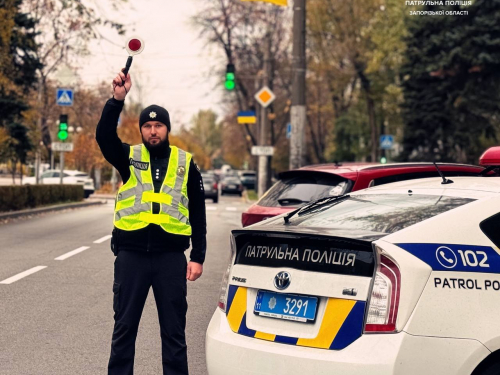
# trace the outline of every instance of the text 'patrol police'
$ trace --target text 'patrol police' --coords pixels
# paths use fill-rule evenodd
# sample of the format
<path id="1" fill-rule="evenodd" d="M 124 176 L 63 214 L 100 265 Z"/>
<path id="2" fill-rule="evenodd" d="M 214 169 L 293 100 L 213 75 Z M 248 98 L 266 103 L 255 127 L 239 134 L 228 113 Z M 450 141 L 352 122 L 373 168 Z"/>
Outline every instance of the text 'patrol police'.
<path id="1" fill-rule="evenodd" d="M 356 254 L 342 251 L 319 250 L 305 249 L 302 254 L 302 259 L 300 259 L 299 252 L 299 248 L 289 248 L 283 249 L 277 246 L 254 246 L 248 245 L 244 257 L 251 258 L 261 258 L 285 260 L 292 260 L 316 263 L 330 264 L 355 267 Z"/>
<path id="2" fill-rule="evenodd" d="M 436 288 L 447 289 L 458 289 L 481 290 L 493 290 L 497 291 L 500 290 L 500 281 L 496 280 L 484 280 L 484 282 L 473 279 L 451 278 L 440 278 L 434 277 L 434 284 Z"/>

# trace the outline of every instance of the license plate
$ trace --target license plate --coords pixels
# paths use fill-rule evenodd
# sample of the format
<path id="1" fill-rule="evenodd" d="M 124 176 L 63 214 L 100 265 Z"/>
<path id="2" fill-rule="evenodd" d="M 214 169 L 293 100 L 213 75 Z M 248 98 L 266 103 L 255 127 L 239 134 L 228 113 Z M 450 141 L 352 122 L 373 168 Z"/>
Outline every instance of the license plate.
<path id="1" fill-rule="evenodd" d="M 228 185 L 228 188 L 235 189 L 236 187 L 236 185 Z"/>
<path id="2" fill-rule="evenodd" d="M 302 322 L 315 321 L 318 297 L 312 297 L 289 294 L 282 294 L 266 291 L 259 290 L 257 296 L 254 308 L 254 313 L 261 316 Z"/>

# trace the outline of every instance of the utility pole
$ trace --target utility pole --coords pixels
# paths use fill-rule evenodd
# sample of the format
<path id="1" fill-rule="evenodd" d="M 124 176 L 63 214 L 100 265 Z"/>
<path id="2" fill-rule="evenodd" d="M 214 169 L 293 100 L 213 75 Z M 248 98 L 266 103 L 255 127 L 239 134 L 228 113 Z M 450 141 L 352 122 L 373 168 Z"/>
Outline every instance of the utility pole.
<path id="1" fill-rule="evenodd" d="M 40 112 L 38 113 L 37 126 L 38 129 L 41 129 L 42 125 L 42 117 L 41 108 L 43 89 L 42 82 L 42 78 L 41 73 L 38 79 L 38 90 L 37 105 Z M 35 183 L 38 184 L 40 179 L 41 155 L 40 145 L 38 145 L 37 148 L 36 152 L 35 167 Z"/>
<path id="2" fill-rule="evenodd" d="M 61 151 L 60 154 L 60 182 L 61 186 L 63 184 L 64 166 L 64 152 Z"/>
<path id="3" fill-rule="evenodd" d="M 292 51 L 293 71 L 292 100 L 291 113 L 291 124 L 290 157 L 289 168 L 294 169 L 302 167 L 305 153 L 305 135 L 306 113 L 306 102 L 305 98 L 306 86 L 306 8 L 306 0 L 294 0 L 293 35 L 293 53 Z"/>
<path id="4" fill-rule="evenodd" d="M 259 198 L 268 190 L 270 177 L 268 173 L 269 169 L 269 157 L 264 155 L 260 155 L 258 161 L 258 194 Z M 266 107 L 261 107 L 260 111 L 259 142 L 260 147 L 268 145 L 269 131 L 268 111 Z M 266 37 L 266 45 L 264 53 L 264 62 L 262 80 L 263 86 L 267 86 L 269 81 L 271 66 L 270 62 L 271 42 L 271 34 L 268 30 Z"/>

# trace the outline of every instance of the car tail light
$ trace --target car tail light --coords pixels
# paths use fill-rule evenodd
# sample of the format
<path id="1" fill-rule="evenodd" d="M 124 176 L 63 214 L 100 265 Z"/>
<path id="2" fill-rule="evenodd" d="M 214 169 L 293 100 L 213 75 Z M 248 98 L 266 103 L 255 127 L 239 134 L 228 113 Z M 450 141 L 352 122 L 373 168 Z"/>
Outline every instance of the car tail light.
<path id="1" fill-rule="evenodd" d="M 377 268 L 367 314 L 365 329 L 365 333 L 379 333 L 377 332 L 393 333 L 397 332 L 396 328 L 396 324 L 398 312 L 401 280 L 401 273 L 396 263 L 384 253 L 379 247 L 375 247 L 380 259 Z"/>
<path id="2" fill-rule="evenodd" d="M 239 186 L 239 190 L 243 190 L 243 186 L 241 183 Z"/>
<path id="3" fill-rule="evenodd" d="M 233 236 L 231 236 L 231 250 L 228 264 L 225 272 L 222 279 L 220 292 L 218 306 L 224 313 L 226 312 L 227 300 L 227 293 L 229 281 L 229 277 L 234 261 L 236 253 L 236 246 L 235 241 Z"/>
<path id="4" fill-rule="evenodd" d="M 216 181 L 213 185 L 213 189 L 216 189 L 214 190 L 218 189 L 218 186 Z"/>

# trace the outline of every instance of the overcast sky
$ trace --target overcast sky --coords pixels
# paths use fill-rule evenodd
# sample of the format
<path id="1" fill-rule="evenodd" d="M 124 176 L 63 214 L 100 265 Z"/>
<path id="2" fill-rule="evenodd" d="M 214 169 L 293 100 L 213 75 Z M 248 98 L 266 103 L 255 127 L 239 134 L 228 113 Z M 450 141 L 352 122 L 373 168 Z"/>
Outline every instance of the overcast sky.
<path id="1" fill-rule="evenodd" d="M 91 56 L 84 61 L 82 68 L 79 72 L 86 85 L 96 84 L 103 81 L 111 81 L 120 69 L 125 65 L 128 54 L 123 47 L 128 36 L 139 36 L 145 40 L 146 44 L 145 50 L 139 55 L 135 56 L 130 73 L 136 84 L 131 93 L 136 100 L 140 91 L 143 105 L 157 104 L 163 106 L 170 112 L 174 131 L 176 124 L 186 123 L 201 109 L 212 109 L 221 115 L 219 104 L 224 93 L 217 85 L 217 77 L 209 75 L 212 62 L 222 61 L 220 52 L 215 49 L 204 49 L 205 42 L 198 37 L 199 30 L 193 29 L 188 20 L 198 9 L 201 0 L 141 0 L 140 3 L 129 1 L 118 14 L 100 9 L 109 18 L 127 25 L 126 36 L 119 36 L 106 32 L 106 37 L 121 46 L 105 41 L 91 43 Z"/>

